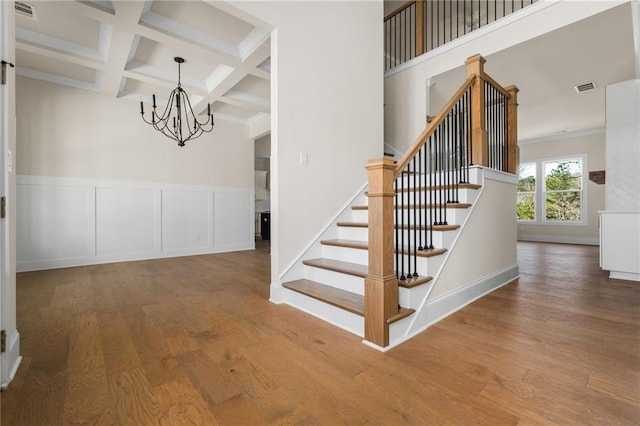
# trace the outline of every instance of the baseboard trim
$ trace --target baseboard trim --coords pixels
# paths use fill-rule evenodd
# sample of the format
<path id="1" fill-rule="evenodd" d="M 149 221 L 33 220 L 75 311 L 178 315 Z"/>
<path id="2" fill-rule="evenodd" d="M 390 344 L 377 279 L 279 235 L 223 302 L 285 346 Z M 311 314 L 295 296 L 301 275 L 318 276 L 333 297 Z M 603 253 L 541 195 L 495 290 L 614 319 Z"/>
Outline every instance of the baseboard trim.
<path id="1" fill-rule="evenodd" d="M 394 347 L 412 338 L 426 330 L 429 327 L 456 312 L 480 298 L 494 291 L 499 288 L 512 282 L 519 278 L 519 269 L 517 263 L 498 272 L 485 277 L 464 287 L 446 294 L 426 303 L 424 310 L 425 314 L 422 318 L 416 318 L 414 324 L 419 322 L 423 325 L 400 338 L 392 342 L 389 348 Z"/>
<path id="2" fill-rule="evenodd" d="M 638 273 L 632 273 L 616 271 L 610 271 L 609 279 L 610 278 L 623 280 L 640 282 L 640 274 Z"/>
<path id="3" fill-rule="evenodd" d="M 16 272 L 26 272 L 84 266 L 112 263 L 136 261 L 166 258 L 193 256 L 241 251 L 255 250 L 255 243 L 249 243 L 244 245 L 230 245 L 204 249 L 186 249 L 124 254 L 99 256 L 82 258 L 73 258 L 25 262 L 17 263 L 16 268 Z"/>
<path id="4" fill-rule="evenodd" d="M 20 336 L 18 331 L 16 330 L 9 339 L 9 347 L 7 352 L 5 356 L 7 357 L 8 371 L 7 377 L 2 379 L 4 380 L 0 385 L 0 389 L 5 390 L 14 378 L 21 363 L 22 359 L 20 355 Z"/>
<path id="5" fill-rule="evenodd" d="M 599 238 L 587 237 L 577 237 L 557 235 L 524 234 L 518 234 L 518 241 L 537 242 L 557 243 L 568 244 L 588 245 L 592 245 L 599 246 Z"/>

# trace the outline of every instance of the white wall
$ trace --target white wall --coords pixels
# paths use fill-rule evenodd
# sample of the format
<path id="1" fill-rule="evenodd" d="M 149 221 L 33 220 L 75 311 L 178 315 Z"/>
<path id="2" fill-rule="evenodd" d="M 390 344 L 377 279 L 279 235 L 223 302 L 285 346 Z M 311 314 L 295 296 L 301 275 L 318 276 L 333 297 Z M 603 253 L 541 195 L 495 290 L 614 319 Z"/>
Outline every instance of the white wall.
<path id="1" fill-rule="evenodd" d="M 217 119 L 214 131 L 189 142 L 182 148 L 143 122 L 139 113 L 139 103 L 124 99 L 116 99 L 92 92 L 18 76 L 17 97 L 17 133 L 18 151 L 16 157 L 18 174 L 25 175 L 174 183 L 249 188 L 253 187 L 253 142 L 249 139 L 247 126 Z"/>
<path id="2" fill-rule="evenodd" d="M 556 224 L 534 225 L 519 223 L 518 228 L 518 239 L 525 240 L 587 244 L 598 244 L 599 234 L 598 211 L 604 209 L 605 195 L 605 185 L 600 185 L 587 180 L 585 195 L 587 203 L 586 212 L 587 224 L 566 225 Z M 587 158 L 584 172 L 587 177 L 590 171 L 596 171 L 605 170 L 605 135 L 603 131 L 596 131 L 589 133 L 567 135 L 553 139 L 549 138 L 542 141 L 525 143 L 520 145 L 520 163 L 533 160 L 555 158 L 586 154 Z M 608 180 L 610 172 L 606 170 Z"/>
<path id="3" fill-rule="evenodd" d="M 483 169 L 482 190 L 475 202 L 463 229 L 451 250 L 428 299 L 432 301 L 460 290 L 490 276 L 517 266 L 516 228 L 515 223 L 516 202 L 515 179 L 512 175 L 488 169 Z M 505 206 L 497 210 L 495 206 Z M 491 250 L 485 249 L 490 245 Z M 485 247 L 482 242 L 487 242 Z"/>
<path id="4" fill-rule="evenodd" d="M 252 249 L 254 225 L 253 181 L 254 143 L 248 137 L 248 127 L 218 119 L 213 131 L 180 147 L 140 119 L 138 103 L 123 99 L 114 99 L 95 93 L 19 76 L 17 83 L 17 170 L 20 176 L 18 183 L 18 224 L 17 262 L 19 270 L 28 270 L 147 258 Z"/>
<path id="5" fill-rule="evenodd" d="M 369 158 L 383 156 L 383 5 L 381 1 L 307 2 L 240 2 L 232 2 L 238 8 L 272 28 L 272 134 L 272 182 L 272 282 L 277 288 L 281 273 L 367 179 L 364 167 Z M 300 165 L 300 152 L 308 155 L 308 165 Z M 278 299 L 272 290 L 272 300 Z"/>

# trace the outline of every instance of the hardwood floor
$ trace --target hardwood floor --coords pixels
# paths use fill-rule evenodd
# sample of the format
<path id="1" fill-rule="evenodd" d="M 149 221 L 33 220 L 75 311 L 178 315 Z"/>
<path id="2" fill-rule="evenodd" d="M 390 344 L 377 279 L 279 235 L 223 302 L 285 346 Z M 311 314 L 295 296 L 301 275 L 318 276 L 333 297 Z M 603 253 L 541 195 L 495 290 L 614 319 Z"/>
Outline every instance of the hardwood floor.
<path id="1" fill-rule="evenodd" d="M 409 342 L 384 354 L 363 346 L 359 338 L 291 308 L 269 303 L 269 248 L 243 252 L 103 265 L 18 274 L 18 322 L 24 359 L 13 383 L 1 394 L 2 426 L 83 424 L 153 425 L 360 424 L 579 424 L 612 425 L 637 424 L 640 418 L 640 284 L 610 279 L 598 267 L 598 247 L 525 243 L 519 245 L 520 279 L 479 300 L 437 324 Z"/>

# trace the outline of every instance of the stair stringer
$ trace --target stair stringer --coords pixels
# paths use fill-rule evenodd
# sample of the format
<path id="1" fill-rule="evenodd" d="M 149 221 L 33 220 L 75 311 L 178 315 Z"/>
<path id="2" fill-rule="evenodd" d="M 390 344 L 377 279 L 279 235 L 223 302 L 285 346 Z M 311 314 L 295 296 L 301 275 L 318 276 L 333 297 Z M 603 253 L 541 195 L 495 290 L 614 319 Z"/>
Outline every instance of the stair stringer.
<path id="1" fill-rule="evenodd" d="M 302 260 L 322 257 L 323 252 L 321 242 L 322 240 L 333 239 L 337 239 L 339 231 L 337 224 L 338 222 L 351 220 L 352 214 L 352 206 L 367 203 L 366 193 L 368 186 L 368 182 L 365 182 L 347 202 L 343 206 L 318 232 L 310 241 L 293 259 L 284 269 L 280 274 L 278 283 L 272 283 L 270 289 L 270 301 L 274 303 L 287 303 L 287 297 L 292 291 L 282 287 L 282 283 L 297 280 L 305 277 L 305 266 Z"/>
<path id="2" fill-rule="evenodd" d="M 482 185 L 476 197 L 456 235 L 452 245 L 446 253 L 441 266 L 437 272 L 422 301 L 414 314 L 390 325 L 389 333 L 390 337 L 389 346 L 383 350 L 390 349 L 408 340 L 425 330 L 430 326 L 486 294 L 518 278 L 516 254 L 517 231 L 515 217 L 515 186 L 518 178 L 511 174 L 477 166 L 470 168 L 470 182 Z M 479 225 L 495 229 L 509 228 L 505 231 L 504 243 L 492 244 L 492 251 L 500 249 L 500 255 L 506 259 L 500 261 L 501 265 L 489 273 L 483 273 L 452 291 L 433 297 L 434 292 L 443 281 L 443 273 L 452 267 L 450 260 L 470 232 L 470 226 L 477 226 L 476 219 L 479 211 L 487 208 L 486 204 L 497 196 L 509 201 L 500 203 L 493 223 L 483 223 Z M 512 227 L 508 226 L 510 219 L 513 223 Z M 495 188 L 494 182 L 498 184 L 499 188 Z M 500 193 L 492 194 L 497 189 Z"/>

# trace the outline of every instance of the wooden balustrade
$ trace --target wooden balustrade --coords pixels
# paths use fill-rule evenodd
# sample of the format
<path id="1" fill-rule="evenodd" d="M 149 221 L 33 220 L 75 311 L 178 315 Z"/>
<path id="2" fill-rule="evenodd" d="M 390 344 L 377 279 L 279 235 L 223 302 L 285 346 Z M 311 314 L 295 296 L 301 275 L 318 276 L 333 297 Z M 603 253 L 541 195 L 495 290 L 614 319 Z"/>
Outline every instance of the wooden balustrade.
<path id="1" fill-rule="evenodd" d="M 389 319 L 398 314 L 398 277 L 394 260 L 394 252 L 410 253 L 414 248 L 405 246 L 398 250 L 394 241 L 394 220 L 395 182 L 400 176 L 440 173 L 441 177 L 434 180 L 424 178 L 420 182 L 426 186 L 450 187 L 464 181 L 470 164 L 490 167 L 515 174 L 518 167 L 517 126 L 517 87 L 511 86 L 504 88 L 484 72 L 485 59 L 480 55 L 474 55 L 466 61 L 468 78 L 441 111 L 435 117 L 429 117 L 429 123 L 406 154 L 396 163 L 389 159 L 372 160 L 366 167 L 369 174 L 368 208 L 369 220 L 369 273 L 365 281 L 365 340 L 382 347 L 389 346 Z M 447 135 L 457 140 L 443 143 L 441 139 Z M 443 158 L 447 168 L 445 172 L 437 162 Z M 438 146 L 451 151 L 437 153 Z M 446 204 L 449 199 L 442 197 L 440 204 Z M 441 181 L 443 173 L 448 173 L 445 181 Z M 431 165 L 432 158 L 436 159 L 436 166 Z M 429 224 L 424 225 L 442 225 L 434 222 Z M 466 167 L 466 173 L 459 172 Z M 443 211 L 447 206 L 439 206 Z M 407 224 L 408 229 L 415 225 Z M 429 204 L 437 202 L 435 198 Z"/>

